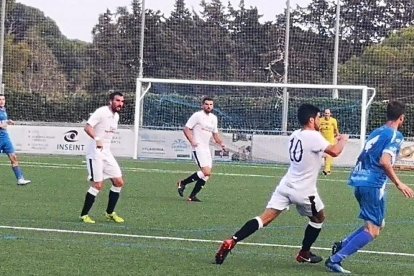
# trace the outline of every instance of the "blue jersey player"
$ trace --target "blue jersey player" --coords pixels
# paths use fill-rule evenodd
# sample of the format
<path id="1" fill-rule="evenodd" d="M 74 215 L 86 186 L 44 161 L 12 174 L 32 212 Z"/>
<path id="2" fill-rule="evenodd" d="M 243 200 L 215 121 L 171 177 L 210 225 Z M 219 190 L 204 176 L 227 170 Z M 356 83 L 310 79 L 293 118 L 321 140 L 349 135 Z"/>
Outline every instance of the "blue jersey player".
<path id="1" fill-rule="evenodd" d="M 365 221 L 364 225 L 339 242 L 335 242 L 332 248 L 332 256 L 326 260 L 325 264 L 328 270 L 332 272 L 343 273 L 350 273 L 350 271 L 343 269 L 341 262 L 371 242 L 377 237 L 384 226 L 384 221 L 386 210 L 385 186 L 388 179 L 390 179 L 406 198 L 413 198 L 414 194 L 413 190 L 402 182 L 398 177 L 393 169 L 393 165 L 398 155 L 404 138 L 398 130 L 402 125 L 404 121 L 405 105 L 397 101 L 390 101 L 387 106 L 387 120 L 386 124 L 374 130 L 369 136 L 353 170 L 351 173 L 348 184 L 354 188 L 354 194 L 360 206 L 360 212 L 359 217 Z"/>
<path id="2" fill-rule="evenodd" d="M 4 95 L 0 95 L 0 152 L 7 154 L 10 160 L 13 171 L 17 179 L 17 185 L 25 185 L 30 183 L 32 181 L 24 179 L 23 173 L 20 167 L 16 156 L 14 147 L 7 131 L 8 124 L 13 126 L 14 122 L 8 118 L 5 106 L 6 101 Z"/>

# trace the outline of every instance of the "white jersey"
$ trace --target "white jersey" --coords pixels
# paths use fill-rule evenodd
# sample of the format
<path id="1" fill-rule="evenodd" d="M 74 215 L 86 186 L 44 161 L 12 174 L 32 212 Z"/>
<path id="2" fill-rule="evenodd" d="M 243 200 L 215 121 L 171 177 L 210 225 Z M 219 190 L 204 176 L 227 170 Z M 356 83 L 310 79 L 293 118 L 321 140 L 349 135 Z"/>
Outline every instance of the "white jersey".
<path id="1" fill-rule="evenodd" d="M 217 116 L 211 113 L 207 114 L 203 110 L 195 112 L 188 120 L 185 126 L 193 131 L 193 138 L 196 143 L 199 143 L 197 148 L 204 149 L 209 149 L 209 144 L 213 133 L 218 133 L 217 122 Z"/>
<path id="2" fill-rule="evenodd" d="M 115 113 L 111 110 L 109 106 L 103 106 L 94 111 L 86 123 L 93 127 L 95 132 L 95 136 L 100 138 L 103 144 L 103 151 L 110 151 L 110 147 L 112 139 L 118 127 L 119 115 L 116 111 Z M 87 158 L 94 158 L 97 156 L 96 141 L 90 138 L 90 142 L 87 147 Z"/>
<path id="3" fill-rule="evenodd" d="M 317 131 L 313 130 L 301 130 L 301 129 L 293 132 L 289 138 L 288 152 L 290 160 L 290 165 L 288 171 L 280 182 L 280 185 L 287 185 L 287 186 L 304 194 L 308 194 L 317 193 L 317 189 L 316 187 L 318 175 L 323 162 L 323 157 L 325 149 L 331 144 Z"/>

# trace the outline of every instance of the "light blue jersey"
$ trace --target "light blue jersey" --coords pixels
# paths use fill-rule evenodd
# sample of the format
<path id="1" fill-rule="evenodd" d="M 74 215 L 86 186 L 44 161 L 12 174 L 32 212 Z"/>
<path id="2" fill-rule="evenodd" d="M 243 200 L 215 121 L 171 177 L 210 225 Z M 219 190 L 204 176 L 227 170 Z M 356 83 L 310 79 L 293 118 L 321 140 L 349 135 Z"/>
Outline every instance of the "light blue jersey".
<path id="1" fill-rule="evenodd" d="M 399 153 L 402 143 L 404 139 L 402 134 L 398 131 L 385 125 L 374 130 L 369 136 L 362 151 L 359 156 L 356 164 L 350 176 L 348 184 L 355 187 L 365 187 L 382 188 L 387 181 L 387 177 L 383 168 L 379 163 L 383 153 L 389 153 L 392 157 L 393 165 Z"/>

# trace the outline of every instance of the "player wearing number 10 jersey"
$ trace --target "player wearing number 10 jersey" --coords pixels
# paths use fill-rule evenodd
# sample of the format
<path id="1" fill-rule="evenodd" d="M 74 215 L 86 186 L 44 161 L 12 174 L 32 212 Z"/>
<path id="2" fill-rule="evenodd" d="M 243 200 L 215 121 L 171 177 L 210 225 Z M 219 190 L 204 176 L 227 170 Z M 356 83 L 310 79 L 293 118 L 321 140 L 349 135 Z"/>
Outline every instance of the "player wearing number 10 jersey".
<path id="1" fill-rule="evenodd" d="M 298 119 L 302 128 L 293 132 L 289 138 L 288 151 L 290 159 L 290 165 L 288 171 L 277 186 L 262 215 L 256 217 L 246 222 L 246 224 L 229 239 L 224 241 L 216 254 L 216 264 L 222 264 L 229 252 L 235 247 L 236 243 L 241 241 L 249 236 L 259 229 L 267 225 L 279 216 L 283 211 L 288 209 L 289 205 L 295 205 L 300 215 L 309 217 L 309 223 L 305 231 L 302 247 L 296 258 L 297 262 L 319 263 L 323 258 L 312 253 L 310 249 L 320 233 L 322 225 L 324 221 L 324 205 L 318 194 L 316 185 L 319 172 L 321 168 L 323 154 L 326 153 L 335 157 L 341 153 L 348 139 L 348 135 L 339 135 L 336 144 L 332 145 L 319 133 L 320 117 L 320 109 L 310 104 L 302 104 L 298 110 Z"/>

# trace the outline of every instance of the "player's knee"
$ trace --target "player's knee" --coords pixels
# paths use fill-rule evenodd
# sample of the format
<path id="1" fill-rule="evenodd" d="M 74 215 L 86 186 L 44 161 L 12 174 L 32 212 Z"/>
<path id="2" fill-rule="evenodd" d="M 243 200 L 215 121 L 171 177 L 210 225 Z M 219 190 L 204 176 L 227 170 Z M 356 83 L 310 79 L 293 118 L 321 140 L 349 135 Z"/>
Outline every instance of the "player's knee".
<path id="1" fill-rule="evenodd" d="M 94 185 L 93 183 L 92 188 L 97 189 L 95 190 L 101 191 L 103 188 L 103 182 L 94 182 Z"/>
<path id="2" fill-rule="evenodd" d="M 114 178 L 113 180 L 112 178 L 112 183 L 114 187 L 122 188 L 124 185 L 124 180 L 121 178 Z"/>
<path id="3" fill-rule="evenodd" d="M 204 177 L 210 177 L 212 173 L 212 172 L 211 168 L 205 167 L 207 168 L 202 168 L 202 172 L 204 175 Z"/>
<path id="4" fill-rule="evenodd" d="M 17 167 L 19 165 L 16 155 L 12 154 L 13 155 L 9 155 L 9 159 L 12 167 Z"/>

